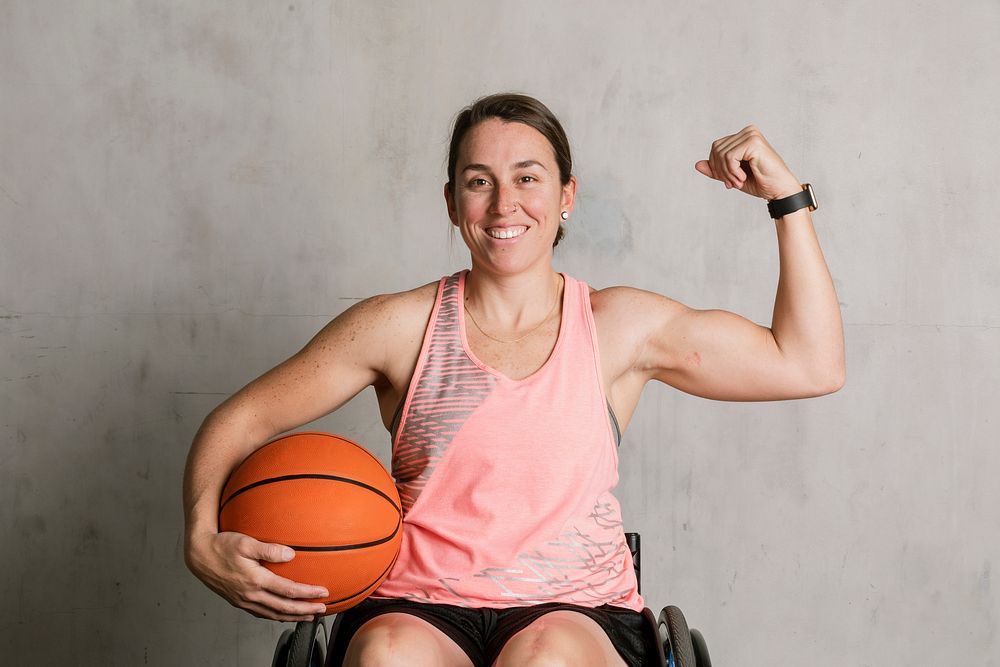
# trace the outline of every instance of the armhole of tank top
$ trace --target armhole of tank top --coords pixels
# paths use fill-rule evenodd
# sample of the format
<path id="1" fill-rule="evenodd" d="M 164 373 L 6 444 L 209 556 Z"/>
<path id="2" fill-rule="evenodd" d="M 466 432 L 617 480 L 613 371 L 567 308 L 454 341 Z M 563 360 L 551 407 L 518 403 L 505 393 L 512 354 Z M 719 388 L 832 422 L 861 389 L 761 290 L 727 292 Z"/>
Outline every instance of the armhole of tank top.
<path id="1" fill-rule="evenodd" d="M 609 417 L 608 421 L 609 433 L 612 437 L 615 444 L 616 458 L 618 448 L 621 442 L 621 433 L 619 424 L 607 394 L 602 374 L 601 359 L 595 322 L 590 299 L 590 290 L 589 285 L 582 281 L 577 281 L 580 287 L 581 298 L 584 312 L 590 334 L 591 344 L 594 351 L 595 371 L 602 396 L 604 397 Z"/>
<path id="2" fill-rule="evenodd" d="M 609 400 L 607 398 L 606 401 L 607 407 L 615 439 L 616 446 L 620 448 L 622 437 L 619 424 Z"/>
<path id="3" fill-rule="evenodd" d="M 396 435 L 399 427 L 403 408 L 409 395 L 409 391 L 412 384 L 412 377 L 410 382 L 407 386 L 396 407 L 391 421 L 389 430 L 391 442 L 395 442 Z"/>
<path id="4" fill-rule="evenodd" d="M 395 452 L 398 436 L 405 423 L 405 419 L 413 393 L 426 362 L 426 356 L 433 334 L 441 304 L 444 289 L 448 276 L 440 279 L 433 306 L 425 330 L 417 362 L 412 375 L 405 391 L 397 406 L 390 424 L 390 439 L 392 450 Z"/>

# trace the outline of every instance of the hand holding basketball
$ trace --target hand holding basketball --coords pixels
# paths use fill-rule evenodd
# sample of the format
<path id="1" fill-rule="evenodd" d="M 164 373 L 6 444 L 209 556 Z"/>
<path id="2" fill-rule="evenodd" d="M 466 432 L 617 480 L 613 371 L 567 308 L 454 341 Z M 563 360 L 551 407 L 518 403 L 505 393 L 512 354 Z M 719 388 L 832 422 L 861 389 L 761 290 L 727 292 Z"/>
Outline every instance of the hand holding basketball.
<path id="1" fill-rule="evenodd" d="M 192 539 L 188 551 L 188 566 L 206 585 L 233 605 L 259 617 L 282 621 L 312 620 L 313 615 L 325 613 L 326 605 L 305 600 L 327 597 L 328 592 L 322 587 L 295 582 L 277 575 L 262 565 L 261 561 L 276 563 L 288 562 L 295 553 L 282 545 L 261 542 L 249 536 L 234 532 L 222 532 L 203 535 Z"/>
<path id="2" fill-rule="evenodd" d="M 778 154 L 755 126 L 749 125 L 737 133 L 713 141 L 709 159 L 696 162 L 695 169 L 706 176 L 724 182 L 727 189 L 735 187 L 748 194 L 768 201 L 796 194 L 802 190 L 801 185 Z"/>
<path id="3" fill-rule="evenodd" d="M 377 458 L 356 443 L 336 435 L 319 432 L 298 432 L 277 438 L 257 449 L 233 470 L 222 492 L 218 529 L 255 537 L 254 542 L 240 541 L 238 552 L 250 561 L 264 549 L 276 548 L 276 543 L 294 552 L 294 560 L 281 557 L 281 548 L 262 564 L 286 586 L 294 580 L 323 585 L 327 593 L 310 597 L 313 603 L 325 603 L 324 614 L 335 613 L 354 606 L 376 590 L 389 574 L 399 552 L 402 538 L 402 509 L 394 481 Z M 300 588 L 288 588 L 284 600 L 275 600 L 267 590 L 248 600 L 259 604 L 258 596 L 269 602 L 287 603 L 287 597 L 298 597 Z M 272 580 L 257 572 L 253 583 Z"/>

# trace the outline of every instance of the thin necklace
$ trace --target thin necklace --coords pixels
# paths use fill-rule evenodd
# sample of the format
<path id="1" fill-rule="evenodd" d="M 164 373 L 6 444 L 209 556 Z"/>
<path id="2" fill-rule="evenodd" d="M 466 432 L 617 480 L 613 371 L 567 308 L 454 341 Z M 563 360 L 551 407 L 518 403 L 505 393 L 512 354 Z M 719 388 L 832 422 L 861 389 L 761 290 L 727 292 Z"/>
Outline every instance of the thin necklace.
<path id="1" fill-rule="evenodd" d="M 483 330 L 476 320 L 472 313 L 465 304 L 463 304 L 464 310 L 469 316 L 473 323 L 480 332 L 487 337 L 497 342 L 508 344 L 520 342 L 532 334 L 536 331 L 551 318 L 552 314 L 555 312 L 560 301 L 558 293 L 554 305 L 545 318 L 537 325 L 529 331 L 518 338 L 511 340 L 505 340 L 495 337 Z"/>

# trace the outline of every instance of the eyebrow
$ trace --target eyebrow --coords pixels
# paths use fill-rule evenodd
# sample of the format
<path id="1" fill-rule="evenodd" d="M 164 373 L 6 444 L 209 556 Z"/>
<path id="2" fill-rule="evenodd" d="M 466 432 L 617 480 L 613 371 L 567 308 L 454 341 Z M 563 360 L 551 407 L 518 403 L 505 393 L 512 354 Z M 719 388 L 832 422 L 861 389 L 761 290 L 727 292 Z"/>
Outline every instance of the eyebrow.
<path id="1" fill-rule="evenodd" d="M 515 163 L 513 166 L 514 169 L 521 169 L 534 166 L 541 167 L 543 170 L 548 171 L 539 161 L 529 159 Z M 474 163 L 466 166 L 462 169 L 462 173 L 469 171 L 484 171 L 488 172 L 492 170 L 486 165 L 478 163 Z"/>

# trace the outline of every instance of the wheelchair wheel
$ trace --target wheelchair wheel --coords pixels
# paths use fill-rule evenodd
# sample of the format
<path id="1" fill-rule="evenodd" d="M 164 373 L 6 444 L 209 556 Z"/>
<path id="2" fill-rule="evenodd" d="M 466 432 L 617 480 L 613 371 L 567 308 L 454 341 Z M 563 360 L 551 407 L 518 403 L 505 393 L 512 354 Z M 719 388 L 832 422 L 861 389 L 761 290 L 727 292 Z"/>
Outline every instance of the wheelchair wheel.
<path id="1" fill-rule="evenodd" d="M 295 630 L 285 630 L 282 634 L 277 645 L 271 667 L 323 667 L 325 662 L 325 655 L 327 643 L 327 634 L 325 624 L 321 618 L 316 618 L 313 622 L 297 622 Z"/>
<path id="2" fill-rule="evenodd" d="M 288 660 L 289 649 L 291 638 L 293 634 L 293 630 L 287 629 L 282 632 L 278 640 L 272 662 L 272 667 L 286 667 Z"/>
<path id="3" fill-rule="evenodd" d="M 711 667 L 711 662 L 706 643 L 703 636 L 698 630 L 691 629 L 691 638 L 697 665 L 699 667 Z"/>
<path id="4" fill-rule="evenodd" d="M 659 618 L 658 625 L 665 628 L 669 646 L 667 650 L 667 661 L 669 667 L 703 667 L 698 661 L 692 643 L 692 637 L 683 614 L 680 609 L 675 606 L 667 606 L 662 610 Z"/>

